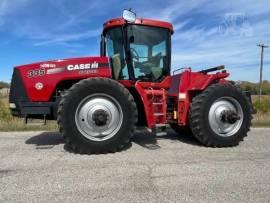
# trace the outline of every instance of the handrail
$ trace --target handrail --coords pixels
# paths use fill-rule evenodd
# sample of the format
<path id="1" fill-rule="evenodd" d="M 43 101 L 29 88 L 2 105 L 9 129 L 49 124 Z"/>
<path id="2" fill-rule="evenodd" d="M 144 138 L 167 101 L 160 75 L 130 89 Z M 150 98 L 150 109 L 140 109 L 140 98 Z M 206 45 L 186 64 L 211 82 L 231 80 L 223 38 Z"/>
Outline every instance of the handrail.
<path id="1" fill-rule="evenodd" d="M 184 69 L 187 70 L 191 70 L 191 68 L 189 66 L 188 68 L 184 67 L 185 68 L 179 68 L 173 71 L 173 75 L 175 75 L 175 73 L 179 71 Z"/>

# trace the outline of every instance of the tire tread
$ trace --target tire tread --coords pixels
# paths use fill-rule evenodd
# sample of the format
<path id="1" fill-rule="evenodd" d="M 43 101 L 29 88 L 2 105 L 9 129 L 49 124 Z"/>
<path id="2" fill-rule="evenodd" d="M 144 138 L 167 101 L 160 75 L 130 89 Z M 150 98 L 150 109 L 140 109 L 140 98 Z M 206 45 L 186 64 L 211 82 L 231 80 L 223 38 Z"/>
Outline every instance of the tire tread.
<path id="1" fill-rule="evenodd" d="M 132 136 L 134 132 L 135 126 L 137 122 L 138 117 L 136 104 L 133 97 L 127 89 L 121 84 L 116 81 L 106 78 L 98 77 L 100 78 L 94 78 L 84 79 L 75 84 L 65 93 L 60 102 L 57 113 L 58 114 L 57 118 L 57 122 L 59 126 L 59 129 L 66 143 L 71 150 L 76 153 L 83 154 L 96 154 L 112 152 L 120 151 L 129 143 Z M 94 150 L 90 148 L 87 148 L 74 140 L 72 135 L 67 131 L 65 127 L 63 115 L 63 111 L 65 111 L 65 104 L 74 98 L 72 93 L 76 91 L 81 88 L 89 87 L 92 84 L 98 84 L 102 83 L 116 87 L 127 99 L 130 106 L 131 104 L 133 115 L 132 121 L 131 128 L 126 130 L 127 136 L 124 136 L 120 144 L 112 146 L 107 149 Z"/>
<path id="2" fill-rule="evenodd" d="M 204 145 L 210 147 L 230 147 L 238 145 L 241 140 L 242 142 L 245 136 L 246 138 L 247 134 L 247 133 L 250 129 L 252 116 L 252 105 L 251 103 L 246 96 L 239 88 L 229 83 L 227 84 L 216 83 L 211 85 L 206 89 L 202 92 L 193 98 L 190 108 L 189 113 L 189 123 L 194 136 L 200 142 Z M 205 103 L 205 99 L 211 96 L 211 92 L 212 93 L 216 91 L 219 91 L 225 87 L 226 88 L 233 89 L 244 98 L 245 98 L 245 102 L 248 106 L 247 109 L 248 109 L 247 116 L 247 123 L 246 127 L 245 132 L 229 143 L 228 142 L 224 143 L 218 141 L 210 136 L 210 133 L 207 133 L 201 121 L 201 116 L 203 108 L 203 104 Z"/>

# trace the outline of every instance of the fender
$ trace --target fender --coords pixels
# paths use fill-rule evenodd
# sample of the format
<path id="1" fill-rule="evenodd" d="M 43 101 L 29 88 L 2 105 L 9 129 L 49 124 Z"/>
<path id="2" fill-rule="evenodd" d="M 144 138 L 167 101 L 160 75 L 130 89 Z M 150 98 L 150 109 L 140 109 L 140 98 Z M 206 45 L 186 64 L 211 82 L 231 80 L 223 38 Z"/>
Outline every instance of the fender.
<path id="1" fill-rule="evenodd" d="M 189 68 L 182 73 L 177 75 L 172 76 L 172 82 L 171 87 L 172 87 L 169 91 L 169 96 L 176 96 L 177 98 L 177 107 L 178 105 L 177 112 L 178 124 L 181 126 L 186 126 L 188 122 L 188 114 L 191 101 L 192 103 L 192 98 L 198 93 L 204 90 L 210 85 L 216 82 L 220 82 L 224 83 L 228 82 L 224 79 L 230 75 L 226 71 L 218 72 L 214 74 L 206 74 L 199 72 L 192 72 Z"/>

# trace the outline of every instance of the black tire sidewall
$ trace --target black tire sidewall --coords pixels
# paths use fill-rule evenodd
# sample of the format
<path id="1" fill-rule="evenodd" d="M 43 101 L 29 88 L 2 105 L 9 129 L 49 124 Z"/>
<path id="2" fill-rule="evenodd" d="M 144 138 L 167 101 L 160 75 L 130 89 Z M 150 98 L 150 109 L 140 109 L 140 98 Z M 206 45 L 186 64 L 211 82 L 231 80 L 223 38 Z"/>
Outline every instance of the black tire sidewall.
<path id="1" fill-rule="evenodd" d="M 248 102 L 245 96 L 235 87 L 231 85 L 220 85 L 216 88 L 211 91 L 209 91 L 209 94 L 205 97 L 204 98 L 200 108 L 200 120 L 202 128 L 203 134 L 211 138 L 211 142 L 216 143 L 214 144 L 225 146 L 229 146 L 238 144 L 240 140 L 242 140 L 249 128 L 250 123 L 249 122 L 250 111 Z M 221 136 L 217 134 L 211 129 L 208 116 L 209 114 L 210 109 L 214 102 L 220 98 L 222 97 L 230 97 L 236 100 L 240 105 L 242 109 L 243 113 L 243 121 L 241 126 L 239 130 L 233 135 L 227 137 L 225 136 Z"/>
<path id="2" fill-rule="evenodd" d="M 64 129 L 72 140 L 74 142 L 78 145 L 84 148 L 90 148 L 94 151 L 101 151 L 109 149 L 112 146 L 116 146 L 121 145 L 122 142 L 128 139 L 128 136 L 130 136 L 130 132 L 133 128 L 135 114 L 133 110 L 132 103 L 127 96 L 124 91 L 125 91 L 124 87 L 119 84 L 115 82 L 107 79 L 88 80 L 74 88 L 71 91 L 65 98 L 65 103 L 63 107 L 63 119 Z M 121 126 L 118 132 L 112 137 L 107 140 L 101 141 L 94 141 L 86 138 L 78 129 L 76 125 L 75 118 L 75 114 L 78 106 L 82 100 L 92 94 L 98 94 L 96 93 L 106 94 L 112 97 L 119 102 L 121 108 L 123 113 L 123 121 Z"/>

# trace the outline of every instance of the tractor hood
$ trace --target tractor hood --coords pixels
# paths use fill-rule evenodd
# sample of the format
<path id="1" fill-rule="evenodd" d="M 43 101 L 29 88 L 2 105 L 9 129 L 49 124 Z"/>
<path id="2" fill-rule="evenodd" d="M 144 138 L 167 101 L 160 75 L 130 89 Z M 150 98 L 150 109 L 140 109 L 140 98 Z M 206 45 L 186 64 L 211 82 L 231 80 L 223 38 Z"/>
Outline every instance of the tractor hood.
<path id="1" fill-rule="evenodd" d="M 63 59 L 48 61 L 37 62 L 35 63 L 16 66 L 15 69 L 19 69 L 19 70 L 24 72 L 27 71 L 27 75 L 22 75 L 29 78 L 41 76 L 46 75 L 55 74 L 64 72 L 77 71 L 81 71 L 81 75 L 82 74 L 84 73 L 80 70 L 93 70 L 91 71 L 87 71 L 94 73 L 98 71 L 95 69 L 107 67 L 109 66 L 109 59 L 106 57 L 81 57 L 79 58 L 75 58 Z"/>
<path id="2" fill-rule="evenodd" d="M 74 81 L 86 78 L 95 77 L 111 77 L 111 71 L 109 65 L 109 58 L 105 57 L 84 57 L 80 58 L 74 58 L 48 61 L 18 66 L 14 68 L 11 87 L 11 96 L 13 92 L 18 92 L 15 94 L 19 94 L 18 89 L 22 87 L 17 86 L 22 86 L 25 91 L 29 101 L 49 101 L 49 100 L 60 82 L 73 80 Z"/>

